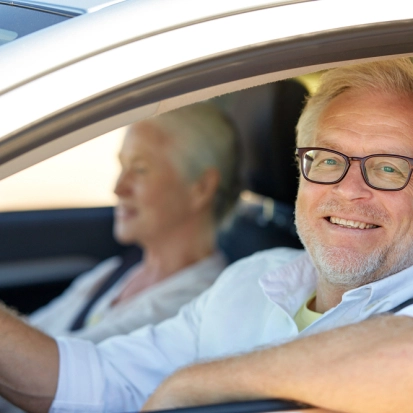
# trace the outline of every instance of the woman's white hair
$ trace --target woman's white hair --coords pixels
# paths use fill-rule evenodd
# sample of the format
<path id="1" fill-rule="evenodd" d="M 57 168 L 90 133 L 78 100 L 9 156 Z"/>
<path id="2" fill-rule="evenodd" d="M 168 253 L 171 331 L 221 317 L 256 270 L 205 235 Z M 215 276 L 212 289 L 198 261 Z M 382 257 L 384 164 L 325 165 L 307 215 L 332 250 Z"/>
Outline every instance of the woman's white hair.
<path id="1" fill-rule="evenodd" d="M 400 58 L 396 59 L 359 64 L 341 67 L 330 70 L 323 74 L 320 79 L 320 86 L 314 95 L 308 98 L 307 102 L 297 125 L 297 147 L 311 146 L 314 141 L 320 116 L 332 99 L 347 90 L 354 89 L 369 91 L 379 91 L 387 93 L 393 93 L 406 96 L 408 95 L 413 96 L 413 62 L 408 58 Z"/>
<path id="2" fill-rule="evenodd" d="M 221 176 L 214 202 L 214 215 L 217 223 L 221 223 L 233 208 L 238 198 L 240 187 L 239 160 L 240 156 L 238 132 L 230 118 L 214 104 L 206 102 L 183 107 L 149 119 L 151 123 L 159 128 L 166 136 L 170 137 L 173 143 L 171 154 L 171 160 L 187 181 L 192 182 L 200 178 L 205 171 L 210 168 L 216 168 Z"/>

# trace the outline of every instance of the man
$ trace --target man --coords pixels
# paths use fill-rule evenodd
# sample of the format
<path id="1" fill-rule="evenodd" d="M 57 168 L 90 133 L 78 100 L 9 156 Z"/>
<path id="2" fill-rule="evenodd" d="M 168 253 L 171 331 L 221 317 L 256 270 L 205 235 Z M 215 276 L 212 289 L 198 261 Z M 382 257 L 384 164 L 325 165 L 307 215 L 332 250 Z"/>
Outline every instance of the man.
<path id="1" fill-rule="evenodd" d="M 410 179 L 413 162 L 413 75 L 411 61 L 405 60 L 397 64 L 389 62 L 340 69 L 326 75 L 316 96 L 309 101 L 298 125 L 298 143 L 302 174 L 296 207 L 296 222 L 301 239 L 310 255 L 317 273 L 316 296 L 308 302 L 308 308 L 299 322 L 308 323 L 329 312 L 306 330 L 308 334 L 357 321 L 392 309 L 412 296 L 413 256 L 412 236 L 413 186 Z M 389 326 L 402 333 L 400 326 L 412 326 L 412 320 L 390 320 L 385 319 L 360 326 L 354 326 L 341 334 L 327 336 L 328 342 L 317 336 L 312 337 L 313 345 L 298 341 L 292 345 L 250 354 L 242 359 L 249 367 L 231 388 L 231 379 L 239 373 L 240 358 L 185 369 L 166 382 L 146 405 L 146 409 L 187 405 L 242 398 L 278 396 L 311 402 L 344 411 L 343 406 L 350 411 L 413 411 L 407 402 L 413 384 L 408 374 L 398 378 L 397 383 L 405 391 L 384 400 L 378 395 L 382 390 L 381 375 L 388 383 L 392 376 L 394 366 L 385 362 L 379 367 L 386 350 L 395 363 L 412 362 L 412 351 L 403 340 L 413 338 L 411 330 L 400 337 L 400 347 L 396 350 L 392 347 L 394 339 L 384 328 Z M 283 269 L 285 281 L 273 274 L 261 278 L 261 282 L 271 284 L 271 296 L 275 296 L 279 282 L 285 293 L 289 288 L 291 296 L 283 302 L 288 313 L 297 315 L 292 296 L 300 294 L 303 289 L 291 276 L 304 279 L 307 287 L 312 285 L 306 262 L 295 260 L 289 270 Z M 377 371 L 375 375 L 370 374 L 361 387 L 359 380 L 351 381 L 366 367 Z M 302 357 L 310 359 L 312 370 L 305 371 L 307 383 L 296 373 L 307 362 Z M 323 402 L 315 397 L 310 382 L 318 379 L 321 370 L 320 390 L 316 389 L 323 398 Z M 349 406 L 355 395 L 373 404 Z M 359 357 L 356 371 L 346 368 L 352 357 Z M 344 385 L 349 400 L 336 397 Z M 378 352 L 375 348 L 378 340 L 385 341 Z M 402 410 L 392 403 L 406 401 Z M 352 339 L 350 353 L 344 350 Z M 376 157 L 360 159 L 371 154 L 380 154 Z M 329 350 L 339 355 L 327 357 Z M 411 157 L 390 156 L 386 154 L 397 154 Z"/>
<path id="2" fill-rule="evenodd" d="M 316 96 L 309 100 L 298 126 L 298 145 L 302 174 L 297 202 L 296 219 L 299 232 L 308 252 L 285 249 L 270 250 L 240 261 L 226 270 L 213 287 L 183 308 L 177 316 L 156 326 L 147 326 L 129 335 L 106 340 L 98 346 L 71 338 L 60 338 L 55 341 L 26 326 L 5 312 L 0 313 L 0 393 L 31 411 L 71 412 L 132 411 L 139 409 L 162 381 L 177 370 L 197 362 L 214 359 L 222 360 L 188 367 L 164 383 L 143 409 L 262 397 L 286 397 L 304 401 L 326 409 L 351 412 L 410 411 L 405 405 L 413 389 L 412 369 L 403 366 L 413 364 L 413 319 L 406 317 L 376 316 L 396 309 L 413 296 L 413 225 L 410 218 L 413 212 L 413 184 L 410 179 L 413 159 L 413 65 L 408 59 L 340 68 L 329 73 Z M 400 314 L 413 313 L 408 306 Z"/>

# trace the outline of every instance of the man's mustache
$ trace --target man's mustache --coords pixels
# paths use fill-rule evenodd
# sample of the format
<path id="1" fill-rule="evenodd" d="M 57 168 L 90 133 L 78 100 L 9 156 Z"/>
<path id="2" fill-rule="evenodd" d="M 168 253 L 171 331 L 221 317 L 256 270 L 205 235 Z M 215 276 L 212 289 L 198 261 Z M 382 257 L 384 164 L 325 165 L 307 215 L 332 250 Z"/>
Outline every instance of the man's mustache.
<path id="1" fill-rule="evenodd" d="M 346 215 L 351 215 L 353 214 L 363 218 L 366 222 L 371 223 L 378 225 L 383 223 L 388 224 L 392 221 L 388 213 L 384 210 L 374 206 L 363 205 L 361 204 L 349 206 L 350 205 L 343 205 L 339 202 L 335 200 L 330 200 L 323 203 L 316 208 L 316 212 L 321 215 L 327 216 L 331 216 L 335 214 Z"/>

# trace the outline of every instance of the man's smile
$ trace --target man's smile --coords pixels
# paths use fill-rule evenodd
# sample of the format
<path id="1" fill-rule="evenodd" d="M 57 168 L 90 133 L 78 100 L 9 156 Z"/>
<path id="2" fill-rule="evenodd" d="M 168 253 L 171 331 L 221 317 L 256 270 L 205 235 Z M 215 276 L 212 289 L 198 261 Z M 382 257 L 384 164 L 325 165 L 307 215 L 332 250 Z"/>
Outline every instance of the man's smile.
<path id="1" fill-rule="evenodd" d="M 360 221 L 349 220 L 341 218 L 331 216 L 326 218 L 330 223 L 341 226 L 341 227 L 359 229 L 371 229 L 378 228 L 378 226 L 376 225 Z"/>

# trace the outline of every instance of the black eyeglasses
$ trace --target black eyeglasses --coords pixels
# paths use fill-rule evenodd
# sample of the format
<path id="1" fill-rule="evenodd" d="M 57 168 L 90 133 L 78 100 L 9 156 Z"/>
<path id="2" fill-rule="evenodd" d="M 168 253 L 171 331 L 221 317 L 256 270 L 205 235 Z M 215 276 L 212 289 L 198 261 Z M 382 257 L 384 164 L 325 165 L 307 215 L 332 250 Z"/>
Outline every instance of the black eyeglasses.
<path id="1" fill-rule="evenodd" d="M 321 184 L 334 184 L 339 182 L 344 178 L 348 171 L 352 161 L 359 161 L 362 175 L 366 184 L 370 187 L 378 190 L 393 191 L 401 190 L 406 187 L 411 177 L 413 166 L 413 158 L 398 155 L 388 154 L 375 154 L 364 157 L 350 157 L 336 151 L 328 149 L 316 147 L 296 148 L 296 156 L 300 158 L 301 171 L 305 179 L 311 182 Z"/>

